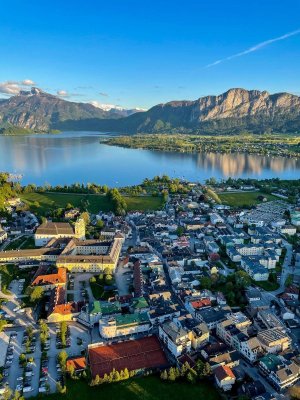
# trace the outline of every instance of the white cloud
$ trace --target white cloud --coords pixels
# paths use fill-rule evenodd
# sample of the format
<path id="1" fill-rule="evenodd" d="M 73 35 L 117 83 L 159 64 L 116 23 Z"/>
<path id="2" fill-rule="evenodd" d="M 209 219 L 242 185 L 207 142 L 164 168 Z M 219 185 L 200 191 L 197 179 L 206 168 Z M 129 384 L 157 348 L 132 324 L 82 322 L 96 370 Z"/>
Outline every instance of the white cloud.
<path id="1" fill-rule="evenodd" d="M 7 81 L 5 82 L 0 82 L 0 93 L 5 94 L 11 95 L 15 95 L 19 93 L 21 89 L 18 83 L 16 82 L 11 81 Z"/>
<path id="2" fill-rule="evenodd" d="M 58 96 L 63 97 L 69 97 L 69 95 L 67 91 L 63 90 L 58 90 L 57 93 Z"/>
<path id="3" fill-rule="evenodd" d="M 245 50 L 227 57 L 217 60 L 205 66 L 204 68 L 209 68 L 217 65 L 226 61 L 229 61 L 235 58 L 237 58 L 257 51 L 275 42 L 284 40 L 290 37 L 300 34 L 300 29 L 297 29 L 297 30 L 287 33 L 281 36 L 264 41 L 257 44 Z"/>
<path id="4" fill-rule="evenodd" d="M 33 80 L 29 79 L 26 79 L 21 82 L 23 84 L 21 85 L 27 86 L 31 86 L 35 85 L 35 82 Z"/>

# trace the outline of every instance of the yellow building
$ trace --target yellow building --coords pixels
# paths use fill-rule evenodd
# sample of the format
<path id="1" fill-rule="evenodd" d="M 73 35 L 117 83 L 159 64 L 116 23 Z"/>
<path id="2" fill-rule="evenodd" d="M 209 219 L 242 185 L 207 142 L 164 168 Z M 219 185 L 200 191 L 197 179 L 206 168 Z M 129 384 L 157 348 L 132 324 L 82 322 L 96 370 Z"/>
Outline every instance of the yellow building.
<path id="1" fill-rule="evenodd" d="M 34 236 L 35 241 L 35 245 L 38 247 L 45 246 L 51 239 L 68 238 L 76 238 L 81 240 L 85 240 L 85 224 L 83 219 L 79 218 L 75 223 L 73 227 L 69 222 L 53 222 L 47 221 L 40 225 L 37 229 Z"/>
<path id="2" fill-rule="evenodd" d="M 18 263 L 32 261 L 47 261 L 56 263 L 57 268 L 63 268 L 73 272 L 88 272 L 99 273 L 108 268 L 113 272 L 116 268 L 124 239 L 123 235 L 118 233 L 113 239 L 108 241 L 96 240 L 80 240 L 75 238 L 69 239 L 62 238 L 58 239 L 51 239 L 45 247 L 35 249 L 13 250 L 0 252 L 0 262 L 7 263 Z"/>

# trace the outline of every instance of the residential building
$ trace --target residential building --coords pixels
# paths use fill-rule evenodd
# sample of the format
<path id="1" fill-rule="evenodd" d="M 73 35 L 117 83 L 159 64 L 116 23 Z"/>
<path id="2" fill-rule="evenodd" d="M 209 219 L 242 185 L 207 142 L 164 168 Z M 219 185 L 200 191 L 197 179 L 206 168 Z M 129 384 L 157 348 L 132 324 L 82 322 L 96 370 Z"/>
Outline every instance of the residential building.
<path id="1" fill-rule="evenodd" d="M 177 357 L 186 352 L 190 352 L 191 348 L 191 341 L 190 336 L 188 330 L 185 329 L 179 326 L 173 321 L 167 321 L 159 326 L 159 336 L 162 341 L 173 355 L 173 356 Z"/>
<path id="2" fill-rule="evenodd" d="M 216 383 L 223 391 L 227 391 L 231 390 L 233 385 L 235 384 L 236 378 L 231 368 L 225 365 L 226 366 L 220 366 L 215 369 L 214 372 L 215 379 Z"/>

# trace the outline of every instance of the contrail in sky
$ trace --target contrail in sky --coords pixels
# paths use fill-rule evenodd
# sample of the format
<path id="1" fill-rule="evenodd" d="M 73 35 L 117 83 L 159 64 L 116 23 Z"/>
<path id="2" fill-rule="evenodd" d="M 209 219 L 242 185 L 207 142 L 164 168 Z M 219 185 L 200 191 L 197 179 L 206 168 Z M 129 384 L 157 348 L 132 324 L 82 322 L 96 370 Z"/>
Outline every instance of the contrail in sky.
<path id="1" fill-rule="evenodd" d="M 212 67 L 224 62 L 227 61 L 243 56 L 261 49 L 275 42 L 284 40 L 290 37 L 300 34 L 300 29 L 297 29 L 297 30 L 290 32 L 278 37 L 264 41 L 253 46 L 243 51 L 216 61 L 205 66 L 204 69 Z"/>

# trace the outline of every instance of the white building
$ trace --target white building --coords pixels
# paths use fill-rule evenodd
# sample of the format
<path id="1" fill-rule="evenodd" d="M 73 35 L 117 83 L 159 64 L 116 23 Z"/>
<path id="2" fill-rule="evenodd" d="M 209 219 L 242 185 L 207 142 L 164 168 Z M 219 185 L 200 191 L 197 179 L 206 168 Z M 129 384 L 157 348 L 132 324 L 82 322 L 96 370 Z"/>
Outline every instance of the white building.
<path id="1" fill-rule="evenodd" d="M 159 336 L 162 341 L 166 346 L 171 353 L 176 357 L 177 357 L 184 353 L 191 351 L 191 340 L 189 336 L 189 332 L 185 329 L 179 326 L 174 322 L 170 322 L 168 321 L 159 326 Z"/>
<path id="2" fill-rule="evenodd" d="M 110 317 L 99 319 L 99 330 L 101 337 L 108 339 L 127 336 L 145 332 L 149 331 L 151 327 L 151 324 L 147 313 L 133 313 L 135 314 L 115 315 Z"/>

